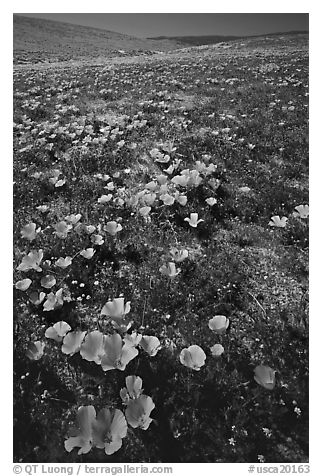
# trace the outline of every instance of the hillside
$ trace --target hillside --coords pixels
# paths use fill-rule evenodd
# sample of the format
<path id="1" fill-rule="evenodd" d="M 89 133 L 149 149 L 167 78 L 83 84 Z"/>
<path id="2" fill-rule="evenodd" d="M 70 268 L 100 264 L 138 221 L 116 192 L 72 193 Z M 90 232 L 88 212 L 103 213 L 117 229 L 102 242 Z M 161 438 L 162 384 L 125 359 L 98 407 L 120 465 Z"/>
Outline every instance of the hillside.
<path id="1" fill-rule="evenodd" d="M 178 49 L 168 52 L 172 55 L 183 57 L 189 57 L 191 54 L 201 56 L 215 53 L 217 55 L 230 55 L 234 56 L 239 55 L 259 55 L 265 57 L 270 49 L 276 50 L 276 54 L 283 54 L 292 50 L 295 52 L 299 50 L 305 49 L 308 47 L 309 35 L 305 32 L 284 33 L 258 36 L 251 36 L 237 39 L 206 44 L 194 45 L 182 44 L 180 49 Z"/>
<path id="2" fill-rule="evenodd" d="M 171 41 L 175 41 L 181 44 L 181 46 L 199 46 L 209 44 L 215 44 L 217 43 L 240 39 L 242 37 L 235 36 L 211 35 L 203 35 L 199 36 L 181 36 L 169 37 L 165 36 L 153 37 L 147 38 L 151 40 L 164 41 L 166 40 Z"/>
<path id="3" fill-rule="evenodd" d="M 255 40 L 260 38 L 263 39 L 263 38 L 272 40 L 276 39 L 280 37 L 308 34 L 308 32 L 304 31 L 291 31 L 285 32 L 272 33 L 264 35 L 237 36 L 227 35 L 211 35 L 189 36 L 167 36 L 151 37 L 147 39 L 163 42 L 167 40 L 176 42 L 184 46 L 188 47 L 206 45 L 211 44 L 215 44 L 225 42 L 229 42 L 239 40 Z"/>
<path id="4" fill-rule="evenodd" d="M 89 57 L 93 58 L 144 53 L 148 54 L 154 51 L 168 51 L 182 46 L 173 40 L 154 40 L 138 38 L 110 31 L 49 20 L 32 18 L 14 15 L 13 26 L 14 63 L 21 63 L 28 62 L 33 63 L 49 61 L 50 62 L 84 58 Z"/>

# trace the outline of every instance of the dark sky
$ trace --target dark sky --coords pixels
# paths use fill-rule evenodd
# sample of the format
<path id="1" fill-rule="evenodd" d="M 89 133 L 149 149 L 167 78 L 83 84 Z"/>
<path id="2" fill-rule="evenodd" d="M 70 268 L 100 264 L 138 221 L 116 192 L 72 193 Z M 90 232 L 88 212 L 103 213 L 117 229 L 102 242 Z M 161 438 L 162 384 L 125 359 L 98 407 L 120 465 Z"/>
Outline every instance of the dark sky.
<path id="1" fill-rule="evenodd" d="M 252 35 L 277 32 L 284 32 L 292 30 L 309 30 L 309 15 L 305 13 L 191 13 L 66 13 L 19 13 L 19 15 L 49 19 L 105 29 L 139 37 L 158 36 L 210 35 Z"/>

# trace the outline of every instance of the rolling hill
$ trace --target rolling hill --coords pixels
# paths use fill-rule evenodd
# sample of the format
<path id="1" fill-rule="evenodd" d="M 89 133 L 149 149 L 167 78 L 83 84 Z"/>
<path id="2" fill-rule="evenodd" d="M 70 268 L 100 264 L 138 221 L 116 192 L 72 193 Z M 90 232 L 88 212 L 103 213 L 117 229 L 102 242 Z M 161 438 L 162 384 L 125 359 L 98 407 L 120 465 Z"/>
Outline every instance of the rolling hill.
<path id="1" fill-rule="evenodd" d="M 290 31 L 286 32 L 282 32 L 265 34 L 257 35 L 239 36 L 225 35 L 216 35 L 184 36 L 163 36 L 153 37 L 147 38 L 151 40 L 156 40 L 162 42 L 167 40 L 179 43 L 182 47 L 187 46 L 185 47 L 199 46 L 211 44 L 215 44 L 225 42 L 229 42 L 237 40 L 242 40 L 249 39 L 255 40 L 259 38 L 272 39 L 277 38 L 281 36 L 292 36 L 302 34 L 308 34 L 308 31 Z"/>
<path id="2" fill-rule="evenodd" d="M 26 17 L 19 15 L 13 15 L 13 35 L 14 63 L 28 63 L 51 62 L 92 58 L 140 54 L 149 54 L 155 51 L 168 51 L 183 46 L 175 40 L 154 40 L 137 38 L 111 31 L 43 19 Z"/>

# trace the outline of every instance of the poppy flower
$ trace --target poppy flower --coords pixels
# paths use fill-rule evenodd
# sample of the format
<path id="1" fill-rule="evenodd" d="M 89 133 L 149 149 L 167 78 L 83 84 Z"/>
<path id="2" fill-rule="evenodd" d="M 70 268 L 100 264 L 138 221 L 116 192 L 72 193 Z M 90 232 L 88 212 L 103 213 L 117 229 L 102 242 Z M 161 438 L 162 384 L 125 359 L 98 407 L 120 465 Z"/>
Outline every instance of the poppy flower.
<path id="1" fill-rule="evenodd" d="M 182 350 L 180 354 L 180 362 L 184 365 L 194 370 L 199 371 L 201 367 L 205 364 L 206 356 L 202 348 L 197 345 L 191 345 L 190 347 L 183 349 Z"/>
<path id="2" fill-rule="evenodd" d="M 59 179 L 61 180 L 57 180 L 54 186 L 57 188 L 61 187 L 66 183 L 66 179 Z"/>
<path id="3" fill-rule="evenodd" d="M 73 225 L 76 225 L 80 220 L 82 216 L 81 214 L 72 214 L 65 217 L 66 222 L 67 221 Z"/>
<path id="4" fill-rule="evenodd" d="M 70 325 L 64 321 L 60 321 L 56 323 L 51 327 L 47 328 L 46 332 L 45 333 L 45 337 L 50 338 L 56 341 L 57 342 L 62 342 L 63 338 L 71 329 Z"/>
<path id="5" fill-rule="evenodd" d="M 139 201 L 139 199 L 138 194 L 129 196 L 126 197 L 125 201 L 128 207 L 132 207 L 133 208 L 137 206 Z"/>
<path id="6" fill-rule="evenodd" d="M 172 141 L 168 141 L 160 145 L 160 147 L 163 151 L 168 153 L 169 154 L 170 154 L 176 151 L 177 149 L 178 148 L 174 147 L 174 142 Z"/>
<path id="7" fill-rule="evenodd" d="M 208 167 L 204 162 L 198 161 L 196 161 L 195 166 L 196 170 L 206 176 L 214 172 L 217 168 L 216 164 L 210 163 Z M 206 158 L 208 157 L 203 156 L 207 162 L 210 158 L 211 157 Z"/>
<path id="8" fill-rule="evenodd" d="M 172 165 L 171 165 L 166 169 L 164 169 L 164 173 L 165 172 L 168 174 L 172 174 L 175 169 L 176 168 Z"/>
<path id="9" fill-rule="evenodd" d="M 219 188 L 220 184 L 220 180 L 218 179 L 211 179 L 208 181 L 208 185 L 213 189 L 211 190 L 215 191 Z"/>
<path id="10" fill-rule="evenodd" d="M 101 311 L 101 315 L 103 315 L 109 318 L 118 323 L 120 323 L 124 321 L 124 316 L 130 312 L 130 301 L 129 301 L 124 305 L 124 299 L 125 298 L 121 297 L 119 298 L 115 298 L 111 301 L 106 302 Z"/>
<path id="11" fill-rule="evenodd" d="M 180 175 L 175 175 L 171 180 L 174 184 L 179 185 L 183 187 L 187 186 L 188 182 L 189 182 L 189 178 L 188 176 Z"/>
<path id="12" fill-rule="evenodd" d="M 226 316 L 222 315 L 217 315 L 213 317 L 213 318 L 209 320 L 208 325 L 211 330 L 218 334 L 223 334 L 227 329 L 229 325 L 229 320 Z"/>
<path id="13" fill-rule="evenodd" d="M 214 344 L 210 349 L 213 357 L 220 357 L 224 351 L 224 347 L 220 344 Z"/>
<path id="14" fill-rule="evenodd" d="M 104 343 L 104 349 L 105 353 L 101 359 L 101 364 L 103 371 L 112 370 L 112 369 L 125 370 L 126 365 L 134 358 L 138 355 L 138 351 L 134 346 L 123 345 L 121 335 L 114 333 L 116 334 L 105 336 Z"/>
<path id="15" fill-rule="evenodd" d="M 167 176 L 163 174 L 158 174 L 160 175 L 156 176 L 156 179 L 160 186 L 162 186 L 167 184 L 168 178 Z"/>
<path id="16" fill-rule="evenodd" d="M 139 398 L 143 390 L 142 389 L 142 385 L 143 383 L 141 378 L 137 376 L 131 375 L 133 376 L 127 376 L 126 379 L 126 388 L 122 388 L 120 391 L 120 396 L 123 402 L 123 403 L 128 404 L 129 400 Z"/>
<path id="17" fill-rule="evenodd" d="M 160 200 L 162 200 L 164 205 L 168 205 L 169 206 L 173 204 L 175 200 L 176 199 L 172 196 L 166 193 L 167 194 L 160 195 Z"/>
<path id="18" fill-rule="evenodd" d="M 104 185 L 104 189 L 107 189 L 109 191 L 113 191 L 115 187 L 114 188 L 114 184 L 113 182 L 109 182 L 105 187 Z"/>
<path id="19" fill-rule="evenodd" d="M 309 205 L 300 205 L 295 207 L 296 212 L 295 212 L 292 214 L 296 217 L 302 218 L 300 219 L 305 219 L 309 217 Z"/>
<path id="20" fill-rule="evenodd" d="M 115 206 L 121 207 L 123 206 L 125 202 L 122 198 L 118 197 L 116 197 L 113 202 L 117 205 Z"/>
<path id="21" fill-rule="evenodd" d="M 125 334 L 124 338 L 123 339 L 124 344 L 126 345 L 135 347 L 138 346 L 142 338 L 142 335 L 135 332 L 131 333 L 133 334 Z"/>
<path id="22" fill-rule="evenodd" d="M 36 292 L 34 292 L 29 295 L 29 299 L 32 303 L 33 304 L 37 306 L 37 305 L 41 304 L 46 296 L 47 295 L 43 292 L 40 292 L 39 294 Z"/>
<path id="23" fill-rule="evenodd" d="M 156 182 L 154 181 L 152 181 L 148 183 L 145 186 L 145 188 L 151 191 L 155 191 L 156 190 L 158 186 Z"/>
<path id="24" fill-rule="evenodd" d="M 67 224 L 66 221 L 62 221 L 54 225 L 55 230 L 54 234 L 56 234 L 56 236 L 63 239 L 67 238 L 68 233 L 72 230 L 72 225 Z"/>
<path id="25" fill-rule="evenodd" d="M 199 173 L 203 173 L 207 167 L 205 163 L 201 161 L 197 160 L 195 163 L 195 171 L 196 169 Z"/>
<path id="26" fill-rule="evenodd" d="M 109 195 L 103 195 L 99 198 L 98 199 L 98 203 L 103 204 L 107 203 L 113 198 L 112 194 L 107 194 Z"/>
<path id="27" fill-rule="evenodd" d="M 61 173 L 62 172 L 58 169 L 54 169 L 51 173 L 53 179 L 57 179 Z M 49 180 L 51 180 L 50 178 Z M 52 183 L 54 183 L 53 181 Z"/>
<path id="28" fill-rule="evenodd" d="M 125 413 L 127 421 L 133 428 L 140 428 L 144 430 L 148 429 L 149 425 L 153 421 L 150 417 L 150 414 L 155 407 L 155 405 L 151 397 L 144 395 L 140 395 L 138 398 L 130 400 L 127 406 Z"/>
<path id="29" fill-rule="evenodd" d="M 115 221 L 111 221 L 105 224 L 107 225 L 104 226 L 104 230 L 109 234 L 112 236 L 115 236 L 118 232 L 122 230 L 122 225 L 118 223 Z"/>
<path id="30" fill-rule="evenodd" d="M 64 302 L 64 300 L 62 295 L 63 293 L 63 289 L 61 288 L 54 294 L 52 291 L 51 293 L 47 295 L 47 298 L 43 306 L 43 310 L 46 311 L 50 311 L 62 306 Z"/>
<path id="31" fill-rule="evenodd" d="M 58 181 L 58 177 L 60 175 L 60 171 L 58 176 L 55 176 L 50 178 L 49 177 L 49 182 L 54 185 L 56 185 L 56 184 Z"/>
<path id="32" fill-rule="evenodd" d="M 141 216 L 146 217 L 148 216 L 151 210 L 151 207 L 149 206 L 144 206 L 139 209 L 139 212 Z"/>
<path id="33" fill-rule="evenodd" d="M 36 209 L 40 211 L 42 213 L 44 213 L 48 211 L 49 209 L 50 208 L 46 205 L 39 205 L 41 206 L 37 206 Z"/>
<path id="34" fill-rule="evenodd" d="M 36 179 L 40 179 L 38 178 L 42 177 L 43 173 L 41 172 L 36 172 L 32 174 L 29 175 L 32 177 Z M 28 150 L 26 149 L 21 149 L 20 152 L 25 151 L 23 150 Z"/>
<path id="35" fill-rule="evenodd" d="M 47 276 L 42 277 L 40 282 L 41 286 L 47 289 L 49 289 L 53 287 L 56 283 L 56 281 L 55 277 L 50 275 L 45 275 Z"/>
<path id="36" fill-rule="evenodd" d="M 92 225 L 88 225 L 87 227 L 86 225 L 86 232 L 89 234 L 91 234 L 95 231 L 96 227 Z"/>
<path id="37" fill-rule="evenodd" d="M 96 416 L 96 412 L 94 406 L 82 406 L 78 408 L 77 419 L 78 427 L 76 430 L 76 435 L 72 436 L 65 440 L 64 444 L 66 451 L 70 452 L 76 447 L 80 447 L 78 453 L 79 455 L 88 453 L 92 449 L 93 435 L 93 426 Z"/>
<path id="38" fill-rule="evenodd" d="M 255 375 L 254 376 L 254 380 L 260 385 L 266 389 L 271 390 L 275 387 L 275 375 L 276 371 L 267 366 L 262 365 L 258 365 L 254 370 Z"/>
<path id="39" fill-rule="evenodd" d="M 271 221 L 269 222 L 269 226 L 273 227 L 277 227 L 284 228 L 286 225 L 288 218 L 284 216 L 281 219 L 280 216 L 273 216 L 272 218 L 271 216 Z"/>
<path id="40" fill-rule="evenodd" d="M 40 226 L 36 231 L 36 224 L 34 223 L 29 223 L 22 228 L 21 233 L 22 238 L 25 238 L 29 240 L 29 241 L 33 241 L 36 237 L 38 233 L 39 233 L 41 229 Z"/>
<path id="41" fill-rule="evenodd" d="M 107 455 L 111 455 L 120 449 L 122 445 L 122 439 L 127 435 L 127 423 L 124 414 L 117 408 L 113 413 L 108 409 L 104 408 L 99 411 L 96 419 L 93 424 L 93 446 L 100 448 L 104 448 Z"/>
<path id="42" fill-rule="evenodd" d="M 91 237 L 91 241 L 94 245 L 98 245 L 101 246 L 104 242 L 103 236 L 99 234 L 92 234 Z"/>
<path id="43" fill-rule="evenodd" d="M 217 203 L 217 199 L 213 197 L 209 197 L 211 198 L 208 198 L 205 200 L 208 205 L 211 206 L 215 205 Z"/>
<path id="44" fill-rule="evenodd" d="M 164 195 L 168 193 L 168 185 L 169 184 L 165 183 L 161 185 L 160 184 L 159 190 L 159 194 L 161 195 L 165 194 Z"/>
<path id="45" fill-rule="evenodd" d="M 55 265 L 59 267 L 64 269 L 71 265 L 72 263 L 72 257 L 69 256 L 65 257 L 66 258 L 60 257 L 57 261 L 56 259 Z"/>
<path id="46" fill-rule="evenodd" d="M 32 282 L 33 281 L 28 278 L 18 281 L 15 285 L 15 288 L 22 291 L 26 291 L 30 286 Z"/>
<path id="47" fill-rule="evenodd" d="M 153 148 L 150 152 L 151 157 L 155 159 L 156 160 L 163 157 L 163 155 L 157 148 Z"/>
<path id="48" fill-rule="evenodd" d="M 156 162 L 163 163 L 168 163 L 170 159 L 170 156 L 167 154 L 164 155 L 160 153 L 160 155 L 158 155 L 155 159 Z"/>
<path id="49" fill-rule="evenodd" d="M 138 192 L 136 196 L 138 199 L 144 200 L 144 199 L 146 192 L 145 190 L 142 190 Z"/>
<path id="50" fill-rule="evenodd" d="M 176 192 L 175 195 L 175 199 L 181 206 L 185 206 L 187 203 L 187 196 L 183 195 L 178 192 Z"/>
<path id="51" fill-rule="evenodd" d="M 190 226 L 195 228 L 197 227 L 199 223 L 204 221 L 203 219 L 199 219 L 198 221 L 198 213 L 190 213 L 190 218 L 187 217 L 183 220 L 188 222 Z"/>
<path id="52" fill-rule="evenodd" d="M 181 271 L 181 269 L 180 268 L 176 269 L 176 266 L 174 262 L 168 262 L 167 265 L 162 265 L 159 269 L 159 270 L 163 275 L 167 276 L 171 279 L 177 276 Z"/>
<path id="53" fill-rule="evenodd" d="M 144 201 L 145 205 L 150 206 L 153 204 L 156 199 L 156 194 L 154 193 L 147 193 L 142 197 L 142 201 Z"/>
<path id="54" fill-rule="evenodd" d="M 189 177 L 188 186 L 198 187 L 202 181 L 202 179 L 198 171 L 196 170 L 192 170 L 190 171 L 189 172 Z"/>
<path id="55" fill-rule="evenodd" d="M 242 186 L 241 188 L 240 186 L 238 190 L 243 193 L 248 193 L 252 190 L 247 186 Z"/>
<path id="56" fill-rule="evenodd" d="M 26 352 L 26 356 L 31 360 L 39 360 L 42 356 L 44 352 L 45 345 L 46 344 L 40 341 L 34 341 L 36 342 L 31 342 L 28 344 L 28 348 Z"/>
<path id="57" fill-rule="evenodd" d="M 85 339 L 80 348 L 80 354 L 82 358 L 88 361 L 93 361 L 97 364 L 101 364 L 101 359 L 104 354 L 104 346 L 103 348 L 104 340 L 104 336 L 101 332 L 97 331 L 92 331 L 86 335 Z"/>
<path id="58" fill-rule="evenodd" d="M 147 352 L 150 356 L 155 356 L 160 349 L 161 349 L 161 345 L 159 340 L 157 337 L 153 336 L 142 336 L 142 337 L 139 344 L 142 349 Z"/>
<path id="59" fill-rule="evenodd" d="M 68 334 L 64 336 L 63 340 L 63 344 L 61 348 L 62 352 L 65 354 L 69 355 L 73 355 L 80 350 L 81 345 L 86 334 L 86 332 L 84 331 L 75 331 L 71 332 L 68 332 Z"/>
<path id="60" fill-rule="evenodd" d="M 28 255 L 24 256 L 21 263 L 17 268 L 18 271 L 28 271 L 32 269 L 36 270 L 37 272 L 41 272 L 42 268 L 39 266 L 43 258 L 43 250 L 41 249 L 38 251 L 31 251 Z"/>
<path id="61" fill-rule="evenodd" d="M 81 251 L 80 254 L 83 257 L 87 259 L 91 259 L 95 253 L 95 250 L 92 248 L 88 248 L 86 249 Z"/>
<path id="62" fill-rule="evenodd" d="M 181 250 L 180 250 L 176 248 L 172 248 L 170 251 L 170 253 L 175 262 L 181 262 L 188 258 L 188 250 L 185 249 Z"/>

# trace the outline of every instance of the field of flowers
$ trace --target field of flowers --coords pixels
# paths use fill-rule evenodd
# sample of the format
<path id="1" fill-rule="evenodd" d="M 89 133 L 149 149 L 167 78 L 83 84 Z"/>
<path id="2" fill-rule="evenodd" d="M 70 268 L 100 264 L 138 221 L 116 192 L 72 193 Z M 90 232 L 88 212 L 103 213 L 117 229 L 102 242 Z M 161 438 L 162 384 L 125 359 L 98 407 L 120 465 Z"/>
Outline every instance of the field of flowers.
<path id="1" fill-rule="evenodd" d="M 14 71 L 14 457 L 17 462 L 304 462 L 308 461 L 308 52 L 306 43 L 286 45 L 282 43 L 258 50 L 240 48 L 237 53 L 204 49 L 184 55 L 167 54 L 129 62 L 111 61 L 110 66 L 16 67 Z"/>

